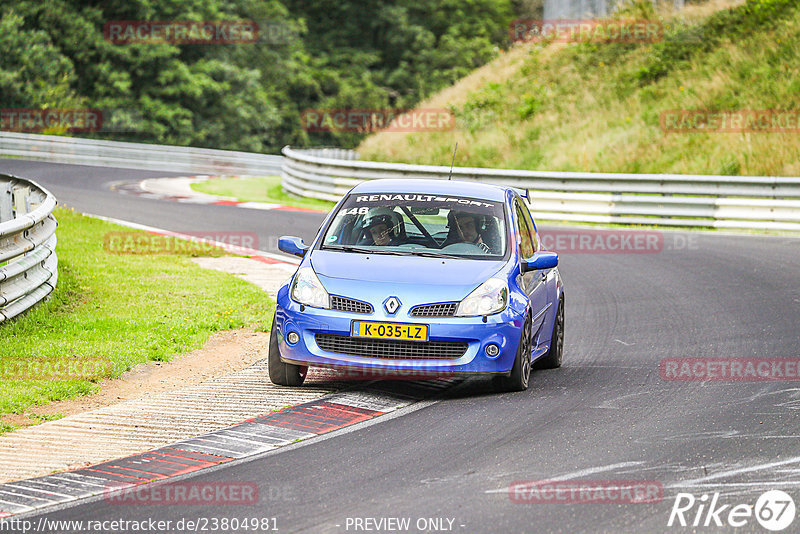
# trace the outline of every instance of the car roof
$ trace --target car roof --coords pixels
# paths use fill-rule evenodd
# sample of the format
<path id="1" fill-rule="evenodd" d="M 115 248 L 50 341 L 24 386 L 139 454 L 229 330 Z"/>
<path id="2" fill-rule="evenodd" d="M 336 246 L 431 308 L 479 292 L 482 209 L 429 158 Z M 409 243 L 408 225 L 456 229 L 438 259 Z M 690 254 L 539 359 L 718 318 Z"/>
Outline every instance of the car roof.
<path id="1" fill-rule="evenodd" d="M 366 181 L 356 185 L 350 193 L 412 193 L 445 195 L 454 195 L 498 201 L 505 201 L 507 191 L 512 190 L 510 187 L 466 181 L 425 179 L 380 179 Z"/>

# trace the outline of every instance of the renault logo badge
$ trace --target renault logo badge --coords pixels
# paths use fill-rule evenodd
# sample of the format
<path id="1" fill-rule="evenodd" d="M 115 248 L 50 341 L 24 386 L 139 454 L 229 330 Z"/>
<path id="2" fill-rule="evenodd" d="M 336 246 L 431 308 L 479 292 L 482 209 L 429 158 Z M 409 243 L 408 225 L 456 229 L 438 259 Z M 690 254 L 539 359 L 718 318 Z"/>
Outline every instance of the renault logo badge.
<path id="1" fill-rule="evenodd" d="M 395 314 L 399 309 L 401 307 L 401 303 L 397 297 L 392 296 L 387 299 L 383 304 L 386 311 L 391 315 Z"/>

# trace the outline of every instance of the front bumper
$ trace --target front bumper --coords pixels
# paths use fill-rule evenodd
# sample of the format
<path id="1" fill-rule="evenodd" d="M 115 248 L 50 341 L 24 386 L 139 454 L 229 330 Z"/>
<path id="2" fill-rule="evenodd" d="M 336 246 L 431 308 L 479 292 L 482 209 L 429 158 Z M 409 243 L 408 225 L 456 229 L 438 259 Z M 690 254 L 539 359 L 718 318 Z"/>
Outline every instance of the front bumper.
<path id="1" fill-rule="evenodd" d="M 305 306 L 301 313 L 300 305 L 290 298 L 287 286 L 283 286 L 277 295 L 276 320 L 279 352 L 284 362 L 300 365 L 355 370 L 377 375 L 396 376 L 432 376 L 508 374 L 513 366 L 525 317 L 510 309 L 487 317 L 485 324 L 482 317 L 412 317 L 402 313 L 392 316 L 386 315 L 378 305 L 372 314 L 360 314 Z M 365 357 L 325 351 L 317 344 L 316 334 L 331 334 L 350 337 L 352 321 L 374 321 L 395 323 L 428 324 L 429 341 L 454 341 L 467 343 L 466 351 L 459 358 L 445 359 L 391 359 L 384 357 Z M 492 343 L 499 347 L 499 353 L 492 358 L 486 354 L 485 347 Z M 297 332 L 300 340 L 292 346 L 285 338 L 288 332 Z"/>

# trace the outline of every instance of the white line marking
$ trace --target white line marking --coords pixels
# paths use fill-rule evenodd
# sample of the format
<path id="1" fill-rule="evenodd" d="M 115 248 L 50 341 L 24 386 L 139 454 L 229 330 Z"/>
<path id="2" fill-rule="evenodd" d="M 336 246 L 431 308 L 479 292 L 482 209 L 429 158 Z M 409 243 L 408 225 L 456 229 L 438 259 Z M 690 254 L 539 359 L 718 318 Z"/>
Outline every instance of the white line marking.
<path id="1" fill-rule="evenodd" d="M 295 265 L 299 265 L 301 259 L 288 256 L 280 255 L 259 250 L 246 248 L 215 241 L 203 239 L 203 242 L 211 244 L 233 253 L 238 254 L 246 253 L 255 256 L 261 256 L 285 263 Z M 82 215 L 102 220 L 135 229 L 176 237 L 193 241 L 197 241 L 198 237 L 167 230 L 113 218 L 87 213 L 82 213 Z"/>
<path id="2" fill-rule="evenodd" d="M 672 484 L 666 487 L 671 488 L 692 487 L 696 488 L 701 487 L 717 488 L 718 487 L 749 487 L 778 486 L 800 486 L 800 481 L 785 481 L 781 482 L 765 481 L 761 481 L 757 482 L 727 483 L 691 484 Z"/>
<path id="3" fill-rule="evenodd" d="M 558 476 L 552 477 L 547 477 L 542 480 L 553 481 L 561 481 L 573 479 L 595 474 L 597 473 L 611 471 L 616 469 L 641 465 L 644 462 L 638 461 L 626 462 L 584 469 Z M 509 491 L 507 486 L 506 488 L 486 490 L 484 493 L 488 494 L 501 493 L 506 493 Z"/>
<path id="4" fill-rule="evenodd" d="M 651 396 L 653 392 L 649 391 L 645 392 L 633 393 L 607 400 L 594 408 L 601 409 L 620 409 L 620 407 L 613 405 L 616 403 L 625 399 L 646 394 Z"/>
<path id="5" fill-rule="evenodd" d="M 271 210 L 285 206 L 279 204 L 259 202 L 242 202 L 236 205 L 238 206 L 236 207 L 248 209 L 267 210 Z"/>
<path id="6" fill-rule="evenodd" d="M 74 499 L 74 497 L 69 495 L 62 494 L 54 491 L 44 490 L 38 488 L 12 483 L 7 483 L 2 486 L 7 487 L 14 488 L 42 493 L 46 495 L 53 495 L 58 497 L 62 497 L 66 499 Z"/>
<path id="7" fill-rule="evenodd" d="M 682 485 L 696 485 L 703 482 L 736 475 L 747 473 L 800 462 L 800 457 L 795 457 L 789 459 L 752 466 L 724 471 L 695 479 L 672 484 L 667 487 L 682 487 Z"/>

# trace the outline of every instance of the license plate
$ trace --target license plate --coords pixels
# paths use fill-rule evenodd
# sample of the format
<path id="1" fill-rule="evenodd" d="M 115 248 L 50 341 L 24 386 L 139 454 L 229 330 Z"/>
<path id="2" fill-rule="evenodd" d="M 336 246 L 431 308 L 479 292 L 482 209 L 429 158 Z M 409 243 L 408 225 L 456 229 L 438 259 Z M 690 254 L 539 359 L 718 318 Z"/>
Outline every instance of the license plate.
<path id="1" fill-rule="evenodd" d="M 417 341 L 427 341 L 428 337 L 428 325 L 404 324 L 375 322 L 359 321 L 354 321 L 352 324 L 351 336 L 372 338 Z"/>

